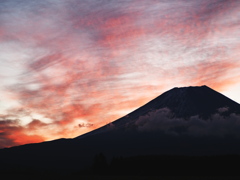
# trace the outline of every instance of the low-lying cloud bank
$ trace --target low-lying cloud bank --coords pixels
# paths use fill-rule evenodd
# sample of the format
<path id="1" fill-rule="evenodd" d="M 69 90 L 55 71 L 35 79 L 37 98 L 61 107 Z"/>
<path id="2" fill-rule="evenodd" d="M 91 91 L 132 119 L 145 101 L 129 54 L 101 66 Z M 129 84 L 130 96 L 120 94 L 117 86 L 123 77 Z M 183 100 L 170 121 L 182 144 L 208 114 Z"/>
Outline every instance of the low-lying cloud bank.
<path id="1" fill-rule="evenodd" d="M 167 134 L 170 134 L 178 136 L 179 135 L 204 136 L 213 136 L 222 137 L 231 136 L 240 137 L 240 115 L 233 113 L 228 116 L 225 116 L 222 114 L 230 109 L 227 106 L 222 108 L 218 109 L 218 113 L 213 114 L 209 119 L 205 120 L 198 116 L 192 116 L 186 120 L 181 118 L 172 118 L 173 114 L 170 109 L 166 108 L 159 109 L 151 112 L 144 116 L 139 117 L 135 123 L 135 124 L 140 132 L 161 131 Z"/>

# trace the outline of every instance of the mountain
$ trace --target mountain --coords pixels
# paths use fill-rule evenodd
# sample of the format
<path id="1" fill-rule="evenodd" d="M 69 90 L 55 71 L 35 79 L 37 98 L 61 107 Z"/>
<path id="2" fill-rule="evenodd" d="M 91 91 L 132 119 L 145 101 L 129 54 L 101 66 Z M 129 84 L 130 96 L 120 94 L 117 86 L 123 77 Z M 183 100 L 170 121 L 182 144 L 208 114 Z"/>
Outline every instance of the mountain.
<path id="1" fill-rule="evenodd" d="M 162 94 L 148 103 L 127 115 L 115 121 L 109 125 L 109 124 L 93 131 L 85 134 L 76 138 L 82 138 L 86 136 L 91 135 L 109 130 L 110 125 L 116 129 L 125 128 L 129 124 L 135 124 L 136 120 L 141 116 L 143 116 L 149 113 L 163 108 L 167 108 L 171 110 L 171 118 L 182 118 L 187 120 L 189 118 L 196 115 L 200 117 L 205 120 L 211 117 L 214 113 L 218 113 L 219 109 L 224 108 L 227 110 L 221 113 L 226 116 L 230 115 L 232 113 L 240 114 L 240 105 L 222 94 L 212 89 L 205 85 L 203 86 L 198 86 L 182 87 L 178 88 L 176 87 Z"/>
<path id="2" fill-rule="evenodd" d="M 188 87 L 174 88 L 164 93 L 143 106 L 114 122 L 93 131 L 72 139 L 63 139 L 3 149 L 0 149 L 0 169 L 8 172 L 12 169 L 30 169 L 48 171 L 49 169 L 64 172 L 71 170 L 76 170 L 86 167 L 90 167 L 93 162 L 93 158 L 100 153 L 103 153 L 109 161 L 115 157 L 124 157 L 162 155 L 195 156 L 218 155 L 240 154 L 240 105 L 221 94 L 206 86 Z"/>

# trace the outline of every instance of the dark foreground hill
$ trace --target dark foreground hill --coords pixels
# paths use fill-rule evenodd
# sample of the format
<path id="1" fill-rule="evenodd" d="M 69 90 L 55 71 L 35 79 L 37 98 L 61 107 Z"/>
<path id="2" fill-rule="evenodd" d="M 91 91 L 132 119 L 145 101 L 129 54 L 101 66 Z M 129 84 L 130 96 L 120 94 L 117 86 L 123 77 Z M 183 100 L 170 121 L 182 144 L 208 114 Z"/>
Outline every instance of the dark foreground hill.
<path id="1" fill-rule="evenodd" d="M 196 87 L 175 88 L 163 94 L 131 113 L 113 123 L 91 132 L 73 139 L 60 139 L 53 141 L 26 145 L 10 148 L 0 150 L 0 168 L 3 173 L 27 173 L 31 172 L 35 175 L 40 173 L 55 172 L 59 174 L 78 172 L 83 175 L 95 174 L 102 175 L 153 175 L 157 176 L 162 175 L 184 175 L 201 174 L 206 175 L 209 173 L 213 175 L 240 175 L 235 167 L 234 162 L 239 161 L 240 149 L 240 105 L 219 93 L 206 86 Z"/>

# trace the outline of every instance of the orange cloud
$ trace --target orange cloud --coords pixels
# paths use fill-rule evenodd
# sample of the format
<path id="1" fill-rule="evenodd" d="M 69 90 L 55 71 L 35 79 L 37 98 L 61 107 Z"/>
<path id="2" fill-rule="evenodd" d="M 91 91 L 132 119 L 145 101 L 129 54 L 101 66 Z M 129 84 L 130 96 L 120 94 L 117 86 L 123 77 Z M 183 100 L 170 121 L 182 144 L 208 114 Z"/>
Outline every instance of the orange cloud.
<path id="1" fill-rule="evenodd" d="M 40 135 L 27 135 L 25 131 L 27 129 L 24 127 L 20 126 L 16 120 L 3 120 L 1 121 L 0 122 L 0 148 L 15 146 L 25 144 L 32 143 L 36 143 L 41 142 L 45 140 L 45 138 Z"/>
<path id="2" fill-rule="evenodd" d="M 38 135 L 26 135 L 25 133 L 19 132 L 14 131 L 14 135 L 10 135 L 6 137 L 7 139 L 12 140 L 14 144 L 13 144 L 14 146 L 19 145 L 27 144 L 32 143 L 37 143 L 42 142 L 46 139 Z"/>

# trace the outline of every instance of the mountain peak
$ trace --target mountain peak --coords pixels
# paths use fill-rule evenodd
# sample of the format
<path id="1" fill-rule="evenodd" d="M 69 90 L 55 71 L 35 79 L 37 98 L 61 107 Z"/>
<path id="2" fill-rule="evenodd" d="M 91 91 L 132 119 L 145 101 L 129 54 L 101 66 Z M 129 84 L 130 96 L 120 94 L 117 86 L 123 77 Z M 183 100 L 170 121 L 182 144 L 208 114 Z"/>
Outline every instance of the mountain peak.
<path id="1" fill-rule="evenodd" d="M 164 93 L 155 99 L 153 101 L 157 109 L 165 107 L 169 108 L 173 112 L 176 117 L 187 118 L 191 116 L 198 115 L 201 117 L 206 118 L 210 117 L 212 114 L 217 113 L 219 108 L 228 107 L 231 111 L 231 113 L 240 113 L 239 104 L 230 99 L 216 91 L 205 85 L 202 86 L 177 87 L 176 87 Z"/>
<path id="2" fill-rule="evenodd" d="M 205 87 L 210 88 L 206 85 L 201 85 L 203 86 L 191 86 L 179 87 L 175 87 L 172 89 L 180 89 L 193 88 L 207 88 Z"/>
<path id="3" fill-rule="evenodd" d="M 175 87 L 169 90 L 169 91 L 174 90 L 182 90 L 182 91 L 190 89 L 199 89 L 197 90 L 206 89 L 212 89 L 206 85 L 201 85 L 203 86 L 191 86 L 179 87 Z"/>

